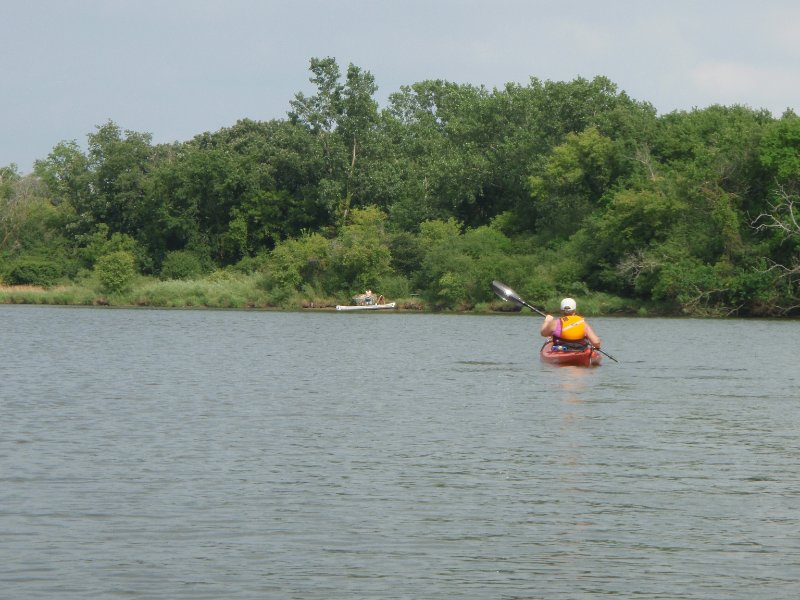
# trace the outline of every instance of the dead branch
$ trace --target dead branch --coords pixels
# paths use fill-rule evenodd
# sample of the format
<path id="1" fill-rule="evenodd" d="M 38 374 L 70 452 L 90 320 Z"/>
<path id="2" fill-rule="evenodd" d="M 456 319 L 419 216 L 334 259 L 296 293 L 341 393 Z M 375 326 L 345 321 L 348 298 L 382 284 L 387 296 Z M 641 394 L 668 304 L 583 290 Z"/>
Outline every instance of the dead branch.
<path id="1" fill-rule="evenodd" d="M 787 238 L 800 234 L 800 222 L 798 222 L 798 218 L 796 206 L 796 198 L 789 194 L 782 186 L 778 186 L 777 199 L 773 202 L 769 202 L 770 209 L 766 212 L 762 212 L 753 219 L 751 223 L 756 231 L 775 230 L 779 231 Z"/>
<path id="2" fill-rule="evenodd" d="M 634 253 L 626 255 L 618 264 L 616 269 L 619 274 L 626 278 L 634 285 L 639 277 L 645 273 L 651 273 L 662 266 L 663 262 L 647 255 L 644 250 L 640 249 Z"/>
<path id="3" fill-rule="evenodd" d="M 650 152 L 650 148 L 646 143 L 641 146 L 637 146 L 634 155 L 626 158 L 640 163 L 647 169 L 650 181 L 656 181 L 656 175 L 653 166 L 653 161 Z"/>

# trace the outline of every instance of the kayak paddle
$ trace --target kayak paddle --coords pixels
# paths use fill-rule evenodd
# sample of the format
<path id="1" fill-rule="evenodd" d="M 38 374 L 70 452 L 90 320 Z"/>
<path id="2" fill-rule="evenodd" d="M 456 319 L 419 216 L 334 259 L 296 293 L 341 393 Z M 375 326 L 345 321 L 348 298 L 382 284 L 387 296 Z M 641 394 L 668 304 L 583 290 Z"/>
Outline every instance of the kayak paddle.
<path id="1" fill-rule="evenodd" d="M 492 287 L 495 294 L 505 301 L 510 301 L 520 306 L 525 306 L 542 316 L 546 317 L 545 313 L 530 304 L 523 299 L 512 289 L 508 286 L 496 280 L 492 281 Z M 619 362 L 618 360 L 599 348 L 594 347 L 594 349 L 609 358 L 615 362 Z"/>
<path id="2" fill-rule="evenodd" d="M 619 363 L 619 361 L 609 354 L 599 348 L 594 347 L 594 349 L 598 352 L 599 352 L 609 358 L 615 362 Z"/>
<path id="3" fill-rule="evenodd" d="M 506 285 L 496 280 L 492 281 L 492 287 L 495 294 L 505 301 L 511 301 L 516 304 L 522 306 L 526 306 L 535 312 L 545 317 L 545 313 L 528 303 L 523 299 L 512 289 Z"/>

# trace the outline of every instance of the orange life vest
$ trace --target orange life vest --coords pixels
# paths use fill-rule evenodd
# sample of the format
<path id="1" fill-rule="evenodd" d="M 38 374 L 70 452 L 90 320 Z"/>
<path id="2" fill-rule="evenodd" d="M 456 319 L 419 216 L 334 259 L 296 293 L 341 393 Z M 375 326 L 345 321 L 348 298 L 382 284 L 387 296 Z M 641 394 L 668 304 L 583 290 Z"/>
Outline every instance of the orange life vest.
<path id="1" fill-rule="evenodd" d="M 586 328 L 584 318 L 577 315 L 569 315 L 560 317 L 561 325 L 561 330 L 559 338 L 572 341 L 583 340 L 586 334 Z"/>

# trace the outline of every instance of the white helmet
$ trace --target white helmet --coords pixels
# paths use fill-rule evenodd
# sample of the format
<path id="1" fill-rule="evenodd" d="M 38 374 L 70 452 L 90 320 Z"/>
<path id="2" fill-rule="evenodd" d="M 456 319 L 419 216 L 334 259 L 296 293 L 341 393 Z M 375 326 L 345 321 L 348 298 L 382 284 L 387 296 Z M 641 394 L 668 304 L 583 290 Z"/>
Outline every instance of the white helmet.
<path id="1" fill-rule="evenodd" d="M 560 308 L 562 312 L 571 312 L 576 310 L 576 301 L 571 298 L 565 298 L 561 301 Z"/>

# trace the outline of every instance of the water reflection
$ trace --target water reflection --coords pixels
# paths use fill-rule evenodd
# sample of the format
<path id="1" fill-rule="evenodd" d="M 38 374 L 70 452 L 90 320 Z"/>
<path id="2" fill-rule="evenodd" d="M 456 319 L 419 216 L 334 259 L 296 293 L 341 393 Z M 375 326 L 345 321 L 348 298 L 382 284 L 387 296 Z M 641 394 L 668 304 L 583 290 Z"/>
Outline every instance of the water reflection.
<path id="1" fill-rule="evenodd" d="M 582 404 L 587 401 L 584 397 L 587 393 L 590 387 L 593 370 L 585 368 L 573 366 L 558 367 L 560 379 L 558 386 L 560 399 L 563 402 L 575 404 Z"/>

